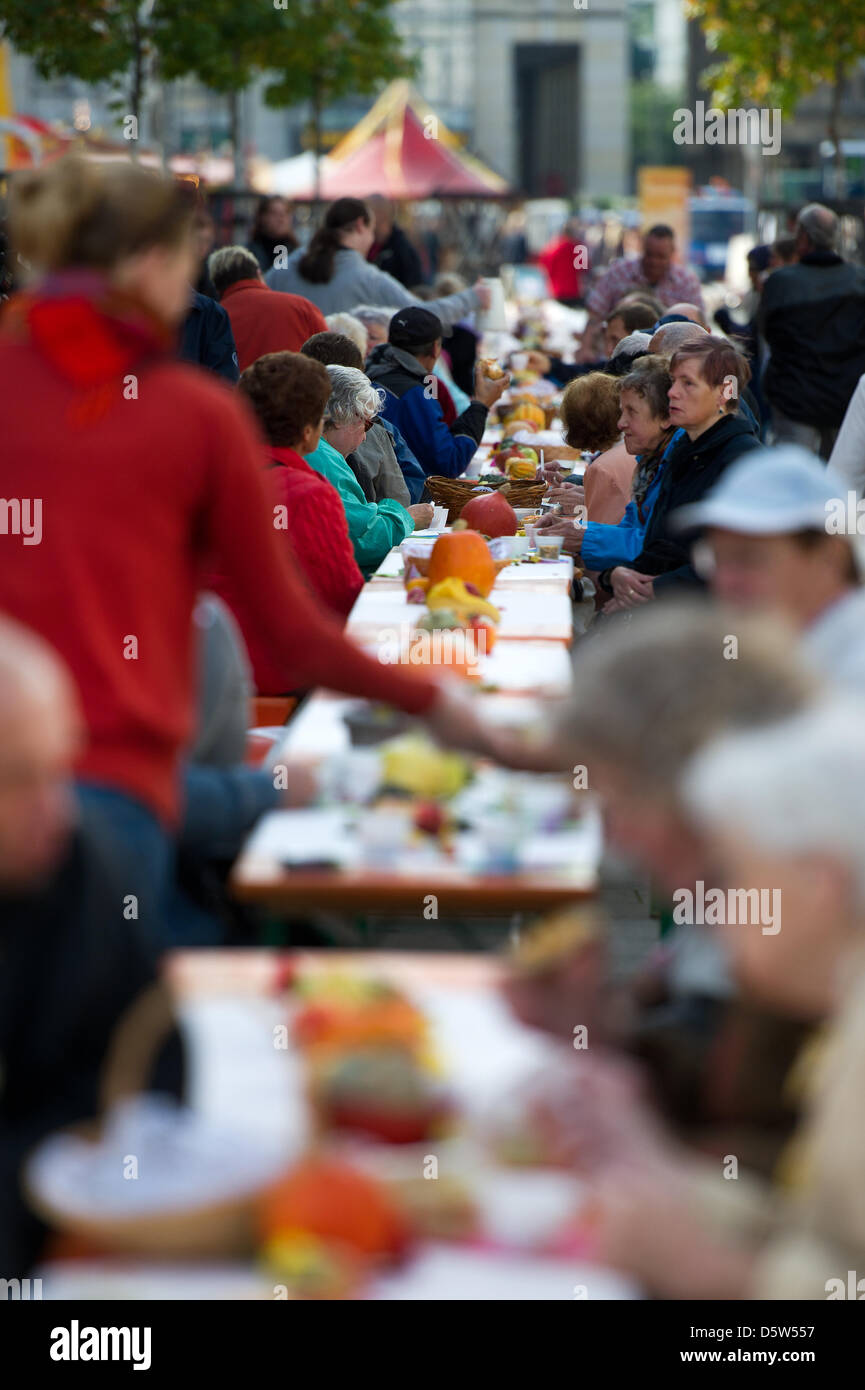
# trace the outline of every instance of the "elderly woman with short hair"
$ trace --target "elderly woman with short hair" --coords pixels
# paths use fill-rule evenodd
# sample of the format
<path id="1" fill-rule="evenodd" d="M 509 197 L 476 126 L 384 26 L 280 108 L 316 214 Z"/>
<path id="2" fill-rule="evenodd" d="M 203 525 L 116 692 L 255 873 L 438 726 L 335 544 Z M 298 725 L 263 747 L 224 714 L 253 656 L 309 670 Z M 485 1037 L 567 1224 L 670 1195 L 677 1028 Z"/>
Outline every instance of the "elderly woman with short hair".
<path id="1" fill-rule="evenodd" d="M 599 586 L 613 595 L 605 607 L 605 612 L 638 606 L 663 593 L 703 587 L 690 560 L 689 540 L 671 529 L 667 521 L 677 508 L 701 500 L 737 458 L 759 445 L 755 424 L 739 411 L 739 397 L 751 376 L 747 361 L 729 342 L 704 334 L 693 341 L 684 343 L 670 357 L 669 417 L 672 425 L 684 431 L 670 452 L 659 493 L 645 532 L 643 548 L 631 566 L 618 566 L 599 575 Z"/>
<path id="2" fill-rule="evenodd" d="M 333 333 L 340 334 L 347 338 L 357 347 L 361 357 L 361 366 L 367 355 L 370 347 L 366 326 L 353 314 L 345 312 L 328 314 L 325 318 L 328 330 Z"/>
<path id="3" fill-rule="evenodd" d="M 617 428 L 623 433 L 622 443 L 629 457 L 636 458 L 637 466 L 632 475 L 630 498 L 619 521 L 614 523 L 601 522 L 588 506 L 593 465 L 586 475 L 587 520 L 558 521 L 558 530 L 565 535 L 564 549 L 571 554 L 581 554 L 583 564 L 590 571 L 599 572 L 614 566 L 631 563 L 641 551 L 645 532 L 660 487 L 665 460 L 673 442 L 681 436 L 669 420 L 667 395 L 671 382 L 666 359 L 648 356 L 640 359 L 619 384 Z"/>
<path id="4" fill-rule="evenodd" d="M 388 333 L 390 321 L 398 311 L 395 306 L 384 306 L 360 305 L 351 310 L 351 315 L 363 325 L 367 333 L 368 343 L 367 352 L 371 351 L 374 347 L 388 341 Z"/>
<path id="5" fill-rule="evenodd" d="M 389 499 L 368 503 L 346 459 L 361 443 L 382 408 L 385 392 L 373 386 L 363 372 L 353 368 L 331 365 L 326 367 L 331 383 L 331 394 L 325 407 L 322 438 L 317 448 L 306 456 L 307 463 L 334 485 L 343 503 L 355 557 L 362 573 L 368 577 L 378 566 L 388 552 L 418 526 L 427 526 L 432 519 L 432 506 L 419 504 L 406 508 L 400 503 Z"/>

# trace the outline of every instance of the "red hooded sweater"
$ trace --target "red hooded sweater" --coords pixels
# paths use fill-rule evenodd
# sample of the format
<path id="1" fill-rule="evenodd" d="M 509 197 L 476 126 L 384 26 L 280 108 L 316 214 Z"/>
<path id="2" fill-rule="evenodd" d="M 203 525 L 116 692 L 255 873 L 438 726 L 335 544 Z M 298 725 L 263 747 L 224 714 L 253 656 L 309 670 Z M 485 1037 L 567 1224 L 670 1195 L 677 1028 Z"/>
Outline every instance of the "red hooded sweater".
<path id="1" fill-rule="evenodd" d="M 309 588 L 324 605 L 344 622 L 363 586 L 363 577 L 355 560 L 343 504 L 335 488 L 292 449 L 269 446 L 270 466 L 266 474 L 273 501 L 272 512 L 274 529 L 298 565 Z M 220 576 L 212 584 L 233 610 L 246 641 L 257 690 L 260 695 L 276 695 L 298 690 L 301 684 L 291 676 L 291 662 L 276 660 L 270 648 L 261 649 L 256 643 L 246 607 L 239 601 L 232 585 Z"/>
<path id="2" fill-rule="evenodd" d="M 0 534 L 0 608 L 43 635 L 65 659 L 79 686 L 91 740 L 78 768 L 82 780 L 110 785 L 140 799 L 169 823 L 178 811 L 178 763 L 193 724 L 194 668 L 192 609 L 206 555 L 224 573 L 247 611 L 248 636 L 260 649 L 283 655 L 294 679 L 306 689 L 322 685 L 423 713 L 435 698 L 435 683 L 397 667 L 380 665 L 345 637 L 338 622 L 311 596 L 274 525 L 262 460 L 263 445 L 245 408 L 227 386 L 195 367 L 171 360 L 172 336 L 141 306 L 112 292 L 89 273 L 57 276 L 37 293 L 14 296 L 0 321 L 0 496 L 41 505 L 42 533 L 38 545 L 9 525 Z"/>

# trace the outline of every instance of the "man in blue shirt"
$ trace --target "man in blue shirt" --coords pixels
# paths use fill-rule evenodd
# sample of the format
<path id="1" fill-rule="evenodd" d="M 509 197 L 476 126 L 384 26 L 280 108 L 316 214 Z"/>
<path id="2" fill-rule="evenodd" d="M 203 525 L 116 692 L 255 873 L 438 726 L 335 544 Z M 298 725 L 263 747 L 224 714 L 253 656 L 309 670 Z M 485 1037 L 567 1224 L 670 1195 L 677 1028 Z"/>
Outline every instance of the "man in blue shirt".
<path id="1" fill-rule="evenodd" d="M 386 391 L 386 399 L 382 413 L 400 432 L 427 476 L 438 475 L 455 478 L 462 474 L 474 455 L 483 436 L 489 408 L 499 399 L 509 383 L 507 375 L 496 381 L 486 379 L 479 364 L 475 374 L 475 394 L 466 410 L 448 427 L 438 397 L 439 383 L 433 369 L 442 347 L 442 323 L 436 315 L 425 308 L 412 306 L 397 311 L 390 322 L 388 340 L 374 349 L 366 364 L 366 375 Z"/>

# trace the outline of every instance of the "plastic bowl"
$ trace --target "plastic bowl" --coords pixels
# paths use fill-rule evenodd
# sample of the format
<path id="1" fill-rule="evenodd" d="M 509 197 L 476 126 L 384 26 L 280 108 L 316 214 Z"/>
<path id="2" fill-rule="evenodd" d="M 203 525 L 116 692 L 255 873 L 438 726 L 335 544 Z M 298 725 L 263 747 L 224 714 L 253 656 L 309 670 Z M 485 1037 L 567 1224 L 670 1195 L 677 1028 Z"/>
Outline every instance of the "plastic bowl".
<path id="1" fill-rule="evenodd" d="M 438 537 L 414 538 L 410 537 L 400 542 L 400 550 L 406 571 L 411 565 L 415 567 L 422 576 L 427 576 L 432 551 Z"/>
<path id="2" fill-rule="evenodd" d="M 542 531 L 536 535 L 537 552 L 540 560 L 556 560 L 560 559 L 564 537 L 560 535 L 550 535 Z"/>

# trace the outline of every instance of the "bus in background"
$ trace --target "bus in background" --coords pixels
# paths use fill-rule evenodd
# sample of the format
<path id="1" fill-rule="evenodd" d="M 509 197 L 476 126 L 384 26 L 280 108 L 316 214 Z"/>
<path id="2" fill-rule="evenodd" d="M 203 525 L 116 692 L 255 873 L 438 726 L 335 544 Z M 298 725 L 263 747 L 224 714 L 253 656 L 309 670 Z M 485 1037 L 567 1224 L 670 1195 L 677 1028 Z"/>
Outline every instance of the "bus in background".
<path id="1" fill-rule="evenodd" d="M 756 232 L 756 207 L 751 200 L 731 189 L 723 190 L 706 186 L 689 198 L 690 232 L 689 261 L 704 281 L 724 279 L 727 263 L 728 244 L 733 237 Z"/>

